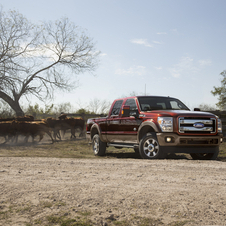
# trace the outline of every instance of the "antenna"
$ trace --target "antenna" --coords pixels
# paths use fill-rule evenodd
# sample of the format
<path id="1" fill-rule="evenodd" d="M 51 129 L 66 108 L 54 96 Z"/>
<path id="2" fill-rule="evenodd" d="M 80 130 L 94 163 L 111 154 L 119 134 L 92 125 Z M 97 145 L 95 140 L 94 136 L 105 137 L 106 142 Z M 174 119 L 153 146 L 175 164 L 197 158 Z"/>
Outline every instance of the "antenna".
<path id="1" fill-rule="evenodd" d="M 145 85 L 145 97 L 146 95 L 146 83 Z"/>

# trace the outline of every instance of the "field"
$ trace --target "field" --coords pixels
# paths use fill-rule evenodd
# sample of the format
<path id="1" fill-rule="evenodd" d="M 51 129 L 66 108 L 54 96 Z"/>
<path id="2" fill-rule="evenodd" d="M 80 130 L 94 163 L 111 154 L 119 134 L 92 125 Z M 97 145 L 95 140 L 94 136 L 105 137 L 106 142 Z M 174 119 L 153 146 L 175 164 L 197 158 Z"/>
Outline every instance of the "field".
<path id="1" fill-rule="evenodd" d="M 178 226 L 183 225 L 224 225 L 226 221 L 226 164 L 226 144 L 221 144 L 221 151 L 217 161 L 194 161 L 187 155 L 169 155 L 166 160 L 141 160 L 132 149 L 119 149 L 109 148 L 106 157 L 95 157 L 86 139 L 77 139 L 71 140 L 66 136 L 63 141 L 52 144 L 48 138 L 41 142 L 12 144 L 0 145 L 1 162 L 0 167 L 0 225 L 57 225 L 66 226 L 79 225 L 83 226 L 94 225 L 119 225 L 124 226 L 137 225 L 141 226 L 158 225 Z"/>

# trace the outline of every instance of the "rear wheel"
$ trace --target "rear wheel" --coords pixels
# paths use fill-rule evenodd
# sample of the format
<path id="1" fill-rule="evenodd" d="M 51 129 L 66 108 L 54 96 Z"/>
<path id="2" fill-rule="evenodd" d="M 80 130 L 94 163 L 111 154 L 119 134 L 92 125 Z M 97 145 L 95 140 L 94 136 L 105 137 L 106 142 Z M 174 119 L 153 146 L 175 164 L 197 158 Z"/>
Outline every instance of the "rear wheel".
<path id="1" fill-rule="evenodd" d="M 100 134 L 95 134 L 92 139 L 92 150 L 93 148 L 94 155 L 99 156 L 104 156 L 106 151 L 106 143 L 101 141 L 99 135 Z"/>
<path id="2" fill-rule="evenodd" d="M 146 159 L 152 159 L 163 158 L 167 155 L 166 154 L 162 152 L 161 147 L 158 142 L 157 138 L 156 138 L 155 134 L 147 133 L 140 142 L 139 149 L 139 151 L 141 158 Z"/>
<path id="3" fill-rule="evenodd" d="M 193 160 L 216 160 L 219 153 L 219 148 L 213 153 L 190 153 L 190 157 L 191 156 Z"/>

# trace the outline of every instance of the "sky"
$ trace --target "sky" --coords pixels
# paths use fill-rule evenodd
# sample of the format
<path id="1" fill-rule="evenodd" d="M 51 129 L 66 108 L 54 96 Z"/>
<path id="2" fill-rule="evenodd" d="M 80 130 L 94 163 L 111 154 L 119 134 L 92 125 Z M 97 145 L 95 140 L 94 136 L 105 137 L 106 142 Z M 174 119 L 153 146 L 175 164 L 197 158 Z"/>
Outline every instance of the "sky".
<path id="1" fill-rule="evenodd" d="M 214 106 L 219 100 L 210 93 L 214 86 L 220 86 L 221 78 L 220 74 L 226 67 L 226 0 L 63 0 L 41 0 L 37 1 L 25 0 L 0 0 L 4 11 L 17 10 L 34 23 L 42 21 L 54 21 L 66 16 L 71 21 L 85 30 L 88 35 L 95 41 L 97 50 L 101 51 L 99 65 L 94 74 L 90 73 L 78 74 L 79 87 L 67 93 L 56 92 L 53 103 L 56 104 L 69 102 L 77 108 L 85 106 L 94 99 L 111 101 L 124 96 L 131 96 L 132 92 L 138 95 L 146 95 L 171 96 L 179 99 L 190 108 L 198 107 L 201 103 Z M 32 99 L 30 104 L 35 104 L 38 99 Z"/>

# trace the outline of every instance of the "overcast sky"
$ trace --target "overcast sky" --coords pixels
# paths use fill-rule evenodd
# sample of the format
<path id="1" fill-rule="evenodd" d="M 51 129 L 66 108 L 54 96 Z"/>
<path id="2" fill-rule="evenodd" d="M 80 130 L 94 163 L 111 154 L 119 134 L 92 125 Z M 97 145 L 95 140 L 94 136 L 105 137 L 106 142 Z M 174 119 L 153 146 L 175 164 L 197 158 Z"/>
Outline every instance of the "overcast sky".
<path id="1" fill-rule="evenodd" d="M 95 98 L 110 101 L 123 96 L 128 96 L 134 92 L 139 95 L 147 94 L 152 95 L 170 96 L 178 98 L 191 108 L 196 107 L 203 103 L 213 105 L 217 102 L 217 98 L 212 95 L 213 86 L 220 86 L 221 72 L 226 69 L 226 0 L 63 0 L 40 0 L 36 1 L 26 0 L 1 0 L 0 4 L 3 6 L 3 10 L 15 9 L 33 22 L 56 20 L 66 16 L 77 25 L 85 29 L 88 35 L 94 39 L 97 49 L 101 51 L 100 64 L 95 72 L 96 76 L 88 73 L 78 75 L 80 87 L 69 93 L 57 93 L 55 98 L 54 103 L 70 102 L 74 107 L 78 104 L 86 104 Z M 38 101 L 34 98 L 33 104 Z"/>

